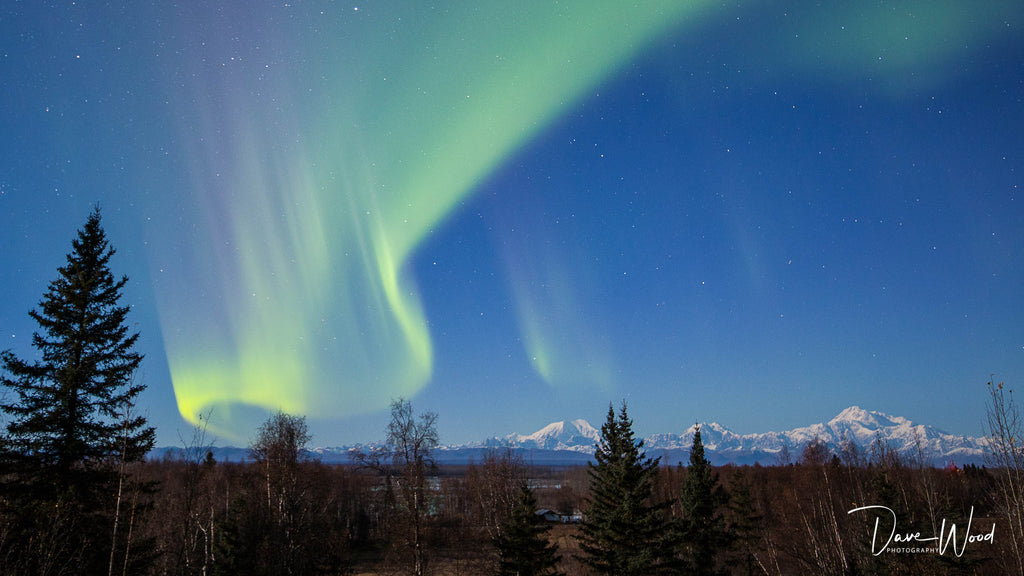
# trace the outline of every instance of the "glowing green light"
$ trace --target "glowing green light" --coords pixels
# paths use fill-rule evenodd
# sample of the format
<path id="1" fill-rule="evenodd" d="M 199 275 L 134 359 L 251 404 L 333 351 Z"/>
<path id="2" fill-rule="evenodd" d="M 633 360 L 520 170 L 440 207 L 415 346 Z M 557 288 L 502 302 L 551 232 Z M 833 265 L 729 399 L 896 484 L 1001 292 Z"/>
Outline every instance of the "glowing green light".
<path id="1" fill-rule="evenodd" d="M 180 121 L 180 147 L 191 181 L 181 196 L 183 220 L 160 248 L 167 277 L 155 278 L 168 361 L 181 414 L 192 422 L 212 406 L 227 413 L 232 405 L 305 413 L 315 417 L 343 416 L 385 408 L 391 397 L 414 394 L 430 380 L 434 356 L 426 316 L 409 263 L 418 245 L 502 162 L 662 34 L 694 25 L 713 10 L 722 18 L 766 10 L 760 3 L 728 7 L 708 1 L 654 0 L 637 4 L 618 0 L 565 0 L 558 2 L 464 2 L 435 9 L 424 3 L 384 3 L 290 30 L 284 23 L 301 11 L 300 7 L 270 8 L 277 34 L 247 29 L 235 18 L 181 22 L 182 45 L 162 57 L 182 54 L 169 99 Z M 804 8 L 791 24 L 784 13 L 778 27 L 738 48 L 765 70 L 795 69 L 896 77 L 913 66 L 933 75 L 950 51 L 990 34 L 1001 13 L 1014 12 L 1013 4 L 912 2 L 894 17 L 888 7 Z M 512 258 L 512 289 L 527 355 L 536 371 L 549 383 L 580 382 L 609 386 L 612 380 L 611 348 L 571 277 L 554 256 L 532 268 L 520 257 Z M 223 412 L 213 417 L 221 432 L 245 434 L 247 429 Z M 239 46 L 251 49 L 235 59 Z M 966 18 L 974 9 L 984 17 Z"/>
<path id="2" fill-rule="evenodd" d="M 780 69 L 790 68 L 805 76 L 820 76 L 842 85 L 856 85 L 897 97 L 953 80 L 965 71 L 964 63 L 974 51 L 981 49 L 994 38 L 1009 34 L 1011 29 L 1020 23 L 1020 3 L 1012 0 L 995 0 L 988 2 L 972 2 L 957 0 L 914 0 L 901 2 L 817 4 L 796 5 L 766 28 L 764 37 L 752 38 L 744 50 Z"/>
<path id="3" fill-rule="evenodd" d="M 179 409 L 193 423 L 209 408 L 243 405 L 323 416 L 340 416 L 384 408 L 392 396 L 413 394 L 430 379 L 432 348 L 425 314 L 407 264 L 416 247 L 494 167 L 661 33 L 701 10 L 705 2 L 657 1 L 638 7 L 616 1 L 584 1 L 555 3 L 478 2 L 449 6 L 443 15 L 427 7 L 403 7 L 410 12 L 361 11 L 349 29 L 303 50 L 303 69 L 290 72 L 269 66 L 257 76 L 220 77 L 230 73 L 211 67 L 189 87 L 191 100 L 181 104 L 183 118 L 199 118 L 195 146 L 189 149 L 197 221 L 190 231 L 192 249 L 175 282 L 159 286 L 164 336 Z M 223 413 L 213 416 L 223 434 L 245 430 Z M 549 338 L 551 327 L 537 322 L 535 342 Z M 192 38 L 192 45 L 205 45 L 206 39 Z M 400 25 L 400 42 L 390 37 Z"/>

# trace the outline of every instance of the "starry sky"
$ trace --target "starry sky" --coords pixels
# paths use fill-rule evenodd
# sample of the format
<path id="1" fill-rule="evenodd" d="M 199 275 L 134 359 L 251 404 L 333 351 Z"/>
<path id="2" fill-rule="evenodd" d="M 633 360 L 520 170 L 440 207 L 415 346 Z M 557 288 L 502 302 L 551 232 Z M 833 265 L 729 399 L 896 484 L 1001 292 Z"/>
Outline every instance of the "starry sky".
<path id="1" fill-rule="evenodd" d="M 627 399 L 638 433 L 681 432 L 696 421 L 718 421 L 741 433 L 786 429 L 827 420 L 849 405 L 896 414 L 955 433 L 981 435 L 989 375 L 1014 387 L 1024 382 L 1024 33 L 1024 6 L 1015 1 L 754 2 L 573 0 L 524 2 L 292 2 L 4 2 L 0 11 L 0 347 L 32 358 L 30 316 L 92 207 L 98 204 L 116 254 L 113 269 L 132 278 L 124 294 L 145 355 L 142 403 L 164 446 L 188 441 L 197 422 L 220 444 L 244 444 L 269 410 L 305 414 L 318 446 L 381 440 L 390 400 L 400 396 L 439 414 L 441 441 L 456 444 L 581 417 L 599 424 L 609 403 Z"/>

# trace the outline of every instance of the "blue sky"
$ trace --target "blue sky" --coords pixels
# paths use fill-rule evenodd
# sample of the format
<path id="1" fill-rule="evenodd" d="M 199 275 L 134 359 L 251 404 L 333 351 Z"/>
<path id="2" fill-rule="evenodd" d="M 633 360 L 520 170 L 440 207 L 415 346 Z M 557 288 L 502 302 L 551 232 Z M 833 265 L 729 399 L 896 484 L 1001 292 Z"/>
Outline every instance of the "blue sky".
<path id="1" fill-rule="evenodd" d="M 66 3 L 6 5 L 0 20 L 0 273 L 2 346 L 31 358 L 31 310 L 54 277 L 74 233 L 97 202 L 117 254 L 113 266 L 132 279 L 127 294 L 145 354 L 143 404 L 165 445 L 191 437 L 188 420 L 207 413 L 221 443 L 242 444 L 269 408 L 308 414 L 317 445 L 363 442 L 382 438 L 388 400 L 402 394 L 439 414 L 442 442 L 464 442 L 580 417 L 599 423 L 609 404 L 626 398 L 640 433 L 681 432 L 695 421 L 716 420 L 740 433 L 786 429 L 828 419 L 850 404 L 900 415 L 956 433 L 980 435 L 989 375 L 1014 387 L 1024 377 L 1024 199 L 1019 198 L 1024 157 L 1024 45 L 1018 32 L 1024 12 L 1017 3 L 887 2 L 862 8 L 758 3 L 656 3 L 623 9 L 615 3 L 454 3 L 429 9 L 415 3 L 259 2 L 247 7 Z"/>

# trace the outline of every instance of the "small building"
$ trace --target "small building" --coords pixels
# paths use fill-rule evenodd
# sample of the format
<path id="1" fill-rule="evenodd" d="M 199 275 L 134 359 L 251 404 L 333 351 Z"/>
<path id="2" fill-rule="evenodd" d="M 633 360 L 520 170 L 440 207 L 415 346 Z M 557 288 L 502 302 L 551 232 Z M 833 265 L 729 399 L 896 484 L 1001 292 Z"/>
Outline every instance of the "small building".
<path id="1" fill-rule="evenodd" d="M 562 515 L 552 510 L 544 508 L 546 509 L 540 509 L 535 512 L 535 515 L 543 519 L 543 521 L 550 523 L 558 523 L 562 522 Z"/>
<path id="2" fill-rule="evenodd" d="M 573 524 L 578 523 L 582 521 L 582 515 L 578 513 L 570 514 L 562 514 L 550 509 L 539 509 L 534 513 L 545 522 L 550 523 Z"/>

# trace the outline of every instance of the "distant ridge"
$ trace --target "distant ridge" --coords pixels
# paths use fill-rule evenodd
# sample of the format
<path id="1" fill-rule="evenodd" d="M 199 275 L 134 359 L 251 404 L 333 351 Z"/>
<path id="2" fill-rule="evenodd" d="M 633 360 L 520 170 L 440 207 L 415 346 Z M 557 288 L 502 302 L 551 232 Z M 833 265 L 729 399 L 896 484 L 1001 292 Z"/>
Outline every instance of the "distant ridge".
<path id="1" fill-rule="evenodd" d="M 984 460 L 986 441 L 982 438 L 950 434 L 931 426 L 916 424 L 905 418 L 853 406 L 844 410 L 826 423 L 819 423 L 782 432 L 770 432 L 739 435 L 716 423 L 701 424 L 702 441 L 713 463 L 776 463 L 785 446 L 794 462 L 798 459 L 805 446 L 816 439 L 825 443 L 833 453 L 838 453 L 845 441 L 849 441 L 868 453 L 876 439 L 880 439 L 906 458 L 915 458 L 920 454 L 926 462 L 937 465 L 953 462 L 960 464 L 981 464 Z M 680 435 L 656 435 L 648 438 L 646 444 L 649 450 L 689 449 L 696 426 L 692 426 Z"/>
<path id="2" fill-rule="evenodd" d="M 948 462 L 981 464 L 984 459 L 986 441 L 982 438 L 953 435 L 931 426 L 916 424 L 905 418 L 851 406 L 827 422 L 780 432 L 770 432 L 739 435 L 716 422 L 699 424 L 703 443 L 709 459 L 716 464 L 776 463 L 785 446 L 794 461 L 798 460 L 804 447 L 816 439 L 825 443 L 835 454 L 844 442 L 848 440 L 867 452 L 878 437 L 905 457 L 916 457 L 918 449 L 927 462 L 940 465 Z M 592 454 L 599 433 L 586 421 L 577 420 L 572 423 L 580 430 L 593 430 L 593 435 L 563 433 L 565 422 L 553 423 L 530 435 L 510 434 L 502 438 L 493 438 L 478 445 L 487 446 L 507 446 L 513 448 L 546 448 L 553 445 L 562 450 Z M 643 440 L 649 455 L 661 455 L 665 463 L 686 462 L 697 425 L 692 425 L 680 434 L 663 433 L 649 436 Z M 552 435 L 557 428 L 560 434 Z"/>
<path id="3" fill-rule="evenodd" d="M 562 450 L 580 452 L 593 452 L 594 447 L 600 436 L 599 432 L 588 422 L 582 419 L 577 419 L 570 422 L 561 421 L 552 423 L 529 435 L 522 435 L 513 433 L 501 438 L 493 438 L 486 441 L 482 445 L 489 447 L 507 447 L 549 450 Z"/>
<path id="4" fill-rule="evenodd" d="M 905 418 L 851 406 L 827 422 L 780 432 L 770 432 L 739 435 L 715 422 L 699 424 L 707 456 L 713 464 L 777 464 L 785 448 L 796 462 L 805 446 L 816 439 L 825 443 L 833 453 L 838 453 L 844 441 L 850 441 L 866 452 L 879 437 L 904 457 L 916 457 L 919 452 L 929 464 L 940 465 L 953 462 L 959 465 L 984 463 L 986 439 L 950 434 L 931 426 L 916 424 Z M 600 432 L 584 419 L 552 422 L 531 434 L 514 433 L 468 444 L 438 446 L 437 457 L 441 463 L 457 464 L 481 460 L 485 453 L 496 448 L 507 448 L 524 455 L 527 461 L 540 465 L 564 465 L 581 464 L 591 459 Z M 687 463 L 697 424 L 678 434 L 655 434 L 643 439 L 648 456 L 661 456 L 663 464 Z M 356 446 L 314 448 L 309 454 L 326 463 L 349 463 Z M 247 458 L 248 450 L 232 447 L 210 448 L 218 461 L 240 461 Z M 183 459 L 185 452 L 180 448 L 154 448 L 149 459 Z"/>

